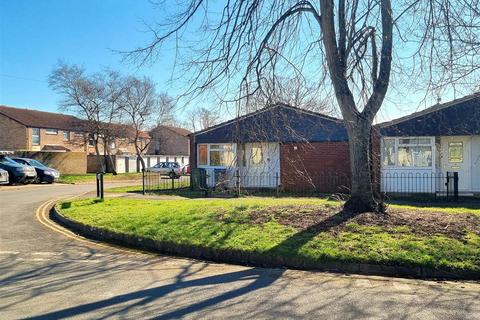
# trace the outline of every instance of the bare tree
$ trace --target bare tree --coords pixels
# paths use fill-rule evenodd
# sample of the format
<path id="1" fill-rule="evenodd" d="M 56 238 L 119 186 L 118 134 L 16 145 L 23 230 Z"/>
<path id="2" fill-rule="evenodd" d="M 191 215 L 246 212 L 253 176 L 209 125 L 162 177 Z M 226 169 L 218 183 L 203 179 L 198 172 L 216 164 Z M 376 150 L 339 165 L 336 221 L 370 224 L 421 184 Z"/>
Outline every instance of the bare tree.
<path id="1" fill-rule="evenodd" d="M 245 106 L 245 113 L 253 112 L 271 105 L 283 104 L 310 111 L 327 114 L 335 114 L 335 109 L 330 101 L 332 98 L 328 97 L 321 99 L 319 92 L 322 90 L 315 84 L 309 83 L 305 78 L 298 76 L 291 78 L 285 78 L 281 76 L 277 76 L 263 83 L 263 88 L 249 98 L 248 105 Z"/>
<path id="2" fill-rule="evenodd" d="M 221 118 L 218 112 L 215 108 L 208 109 L 204 107 L 197 109 L 191 110 L 188 115 L 188 121 L 187 126 L 191 128 L 194 132 L 197 131 L 206 129 L 219 123 Z"/>
<path id="3" fill-rule="evenodd" d="M 174 113 L 176 106 L 175 100 L 165 92 L 163 92 L 158 95 L 156 111 L 155 113 L 157 117 L 156 121 L 157 125 L 169 125 L 174 126 L 177 120 Z"/>
<path id="4" fill-rule="evenodd" d="M 146 169 L 145 161 L 142 154 L 148 149 L 151 139 L 146 133 L 147 128 L 154 122 L 154 117 L 158 108 L 158 100 L 156 96 L 154 83 L 148 78 L 139 79 L 135 77 L 129 77 L 124 80 L 124 87 L 121 99 L 121 110 L 127 116 L 126 125 L 134 129 L 133 131 L 131 139 L 135 147 L 137 157 L 140 161 L 142 167 L 142 171 Z"/>
<path id="5" fill-rule="evenodd" d="M 105 161 L 103 161 L 100 146 L 103 146 L 103 156 L 107 159 L 108 169 L 115 173 L 110 150 L 111 143 L 118 133 L 118 130 L 112 130 L 112 123 L 119 119 L 118 99 L 120 95 L 119 77 L 116 72 L 108 71 L 91 75 L 87 75 L 84 69 L 74 65 L 70 66 L 64 63 L 60 62 L 49 77 L 49 85 L 63 97 L 61 104 L 62 108 L 68 111 L 75 113 L 81 119 L 86 120 L 78 124 L 78 130 L 86 133 L 85 140 L 82 142 L 86 145 L 89 141 L 93 141 L 99 172 L 105 172 Z"/>
<path id="6" fill-rule="evenodd" d="M 382 210 L 375 198 L 372 183 L 370 142 L 373 120 L 382 105 L 390 83 L 392 66 L 397 68 L 396 76 L 407 75 L 409 81 L 422 78 L 428 90 L 439 90 L 445 87 L 454 88 L 461 85 L 473 88 L 480 66 L 478 58 L 480 51 L 480 12 L 479 1 L 447 0 L 398 0 L 392 8 L 391 0 L 317 0 L 258 0 L 228 1 L 219 7 L 207 0 L 192 0 L 179 3 L 177 13 L 166 19 L 167 23 L 151 26 L 154 38 L 149 44 L 132 51 L 126 56 L 142 63 L 157 58 L 160 47 L 171 39 L 192 51 L 185 64 L 189 75 L 195 70 L 186 93 L 211 92 L 226 101 L 247 100 L 259 91 L 265 90 L 264 84 L 274 73 L 288 77 L 301 74 L 325 88 L 325 93 L 333 91 L 349 135 L 352 181 L 351 196 L 344 207 L 357 212 Z M 195 39 L 191 40 L 193 27 L 200 31 Z"/>

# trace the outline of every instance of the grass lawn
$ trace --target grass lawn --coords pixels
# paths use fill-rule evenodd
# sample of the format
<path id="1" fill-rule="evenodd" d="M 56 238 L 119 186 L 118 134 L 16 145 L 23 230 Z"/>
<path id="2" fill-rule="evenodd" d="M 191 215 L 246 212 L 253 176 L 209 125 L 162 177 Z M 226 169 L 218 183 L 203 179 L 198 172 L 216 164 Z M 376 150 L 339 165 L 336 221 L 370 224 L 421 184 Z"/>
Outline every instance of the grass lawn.
<path id="1" fill-rule="evenodd" d="M 86 183 L 90 182 L 94 183 L 96 180 L 96 173 L 88 173 L 86 174 L 65 174 L 60 176 L 59 182 L 62 183 L 74 184 L 79 183 Z M 115 175 L 109 173 L 104 175 L 104 181 L 116 181 L 141 179 L 143 173 L 123 173 Z"/>
<path id="2" fill-rule="evenodd" d="M 480 271 L 480 216 L 468 213 L 456 214 L 429 209 L 413 210 L 397 205 L 389 215 L 379 217 L 370 213 L 352 217 L 339 214 L 340 202 L 310 198 L 251 198 L 229 199 L 148 200 L 108 199 L 103 202 L 91 199 L 62 203 L 59 210 L 67 216 L 88 225 L 92 225 L 111 230 L 179 244 L 209 247 L 222 250 L 234 249 L 270 255 L 281 256 L 316 262 L 329 261 L 357 262 L 409 266 L 422 266 Z"/>

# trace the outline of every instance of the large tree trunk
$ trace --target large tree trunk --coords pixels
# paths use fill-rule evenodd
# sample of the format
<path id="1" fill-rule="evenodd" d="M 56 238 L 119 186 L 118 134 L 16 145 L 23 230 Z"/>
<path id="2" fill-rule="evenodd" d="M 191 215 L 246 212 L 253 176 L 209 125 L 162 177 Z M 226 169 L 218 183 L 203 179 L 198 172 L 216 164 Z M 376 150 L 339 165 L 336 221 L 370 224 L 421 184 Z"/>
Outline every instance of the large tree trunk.
<path id="1" fill-rule="evenodd" d="M 97 172 L 100 172 L 105 173 L 104 161 L 102 161 L 102 156 L 100 153 L 99 147 L 98 144 L 98 140 L 94 140 L 95 148 L 97 163 Z"/>
<path id="2" fill-rule="evenodd" d="M 381 210 L 381 207 L 375 198 L 372 183 L 371 160 L 371 133 L 372 125 L 369 120 L 359 118 L 355 124 L 347 125 L 347 129 L 349 138 L 349 144 L 351 172 L 352 176 L 351 195 L 350 199 L 345 204 L 345 209 L 354 212 L 377 212 Z"/>
<path id="3" fill-rule="evenodd" d="M 111 153 L 110 146 L 111 144 L 109 139 L 105 139 L 104 142 L 104 152 L 105 156 L 106 168 L 107 172 L 114 174 L 112 175 L 117 175 L 117 171 L 116 173 L 114 162 Z"/>
<path id="4" fill-rule="evenodd" d="M 146 167 L 145 161 L 140 150 L 138 148 L 137 151 L 137 158 L 140 160 L 142 172 L 145 171 Z"/>

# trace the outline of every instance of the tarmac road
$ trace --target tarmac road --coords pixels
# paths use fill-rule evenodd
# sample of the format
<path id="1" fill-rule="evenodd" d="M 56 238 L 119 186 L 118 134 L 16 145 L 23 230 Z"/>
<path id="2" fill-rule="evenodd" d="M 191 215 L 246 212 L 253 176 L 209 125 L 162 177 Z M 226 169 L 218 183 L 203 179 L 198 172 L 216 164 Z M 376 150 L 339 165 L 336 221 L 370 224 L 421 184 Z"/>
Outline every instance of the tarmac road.
<path id="1" fill-rule="evenodd" d="M 441 282 L 309 272 L 290 270 L 253 268 L 200 261 L 128 251 L 101 245 L 75 236 L 47 219 L 48 201 L 55 198 L 82 193 L 93 190 L 94 185 L 42 185 L 22 187 L 0 187 L 0 319 L 34 318 L 39 319 L 77 318 L 81 319 L 126 318 L 131 319 L 154 318 L 166 319 L 187 318 L 247 319 L 256 318 L 268 319 L 297 318 L 330 319 L 480 319 L 480 283 Z"/>

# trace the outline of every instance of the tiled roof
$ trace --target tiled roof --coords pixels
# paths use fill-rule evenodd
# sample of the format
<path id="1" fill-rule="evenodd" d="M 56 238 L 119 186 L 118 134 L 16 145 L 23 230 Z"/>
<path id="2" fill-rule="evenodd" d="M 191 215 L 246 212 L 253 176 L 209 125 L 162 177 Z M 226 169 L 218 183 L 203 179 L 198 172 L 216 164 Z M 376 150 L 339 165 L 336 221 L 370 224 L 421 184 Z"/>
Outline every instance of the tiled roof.
<path id="1" fill-rule="evenodd" d="M 318 113 L 304 110 L 286 105 L 280 104 L 265 108 L 258 111 L 226 122 L 193 134 L 197 143 L 258 142 L 315 142 L 338 141 L 348 141 L 348 137 L 345 125 L 343 120 Z"/>
<path id="2" fill-rule="evenodd" d="M 28 127 L 50 128 L 64 130 L 78 130 L 82 128 L 83 121 L 73 116 L 69 115 L 41 111 L 29 109 L 16 108 L 0 105 L 0 114 L 12 119 Z"/>
<path id="3" fill-rule="evenodd" d="M 88 121 L 80 119 L 74 116 L 64 114 L 47 112 L 29 109 L 16 108 L 2 105 L 0 105 L 0 114 L 12 119 L 28 127 L 41 128 L 48 128 L 73 131 L 85 131 L 88 126 Z M 118 124 L 110 124 L 113 130 L 123 131 L 133 135 L 133 128 L 126 125 Z M 149 133 L 141 131 L 140 137 L 145 138 L 150 138 Z"/>
<path id="4" fill-rule="evenodd" d="M 168 126 L 160 125 L 153 129 L 154 130 L 158 128 L 165 128 L 174 132 L 180 135 L 185 136 L 187 136 L 192 133 L 188 130 L 180 127 Z"/>
<path id="5" fill-rule="evenodd" d="M 480 95 L 474 94 L 442 104 L 439 104 L 408 116 L 385 123 L 379 124 L 380 133 L 385 136 L 443 136 L 466 135 L 476 135 L 480 134 Z"/>

